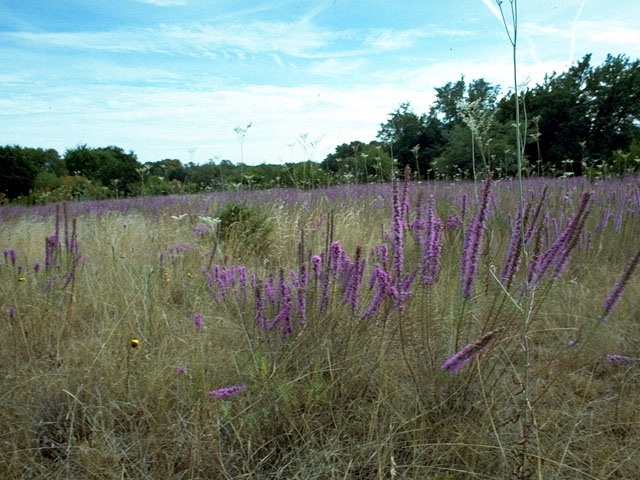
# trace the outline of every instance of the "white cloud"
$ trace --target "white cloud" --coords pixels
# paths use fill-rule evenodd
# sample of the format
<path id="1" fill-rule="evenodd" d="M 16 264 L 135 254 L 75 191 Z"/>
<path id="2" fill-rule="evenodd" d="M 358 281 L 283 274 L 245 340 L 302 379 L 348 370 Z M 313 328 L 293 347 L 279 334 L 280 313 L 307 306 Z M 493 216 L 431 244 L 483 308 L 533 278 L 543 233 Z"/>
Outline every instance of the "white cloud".
<path id="1" fill-rule="evenodd" d="M 173 156 L 188 162 L 187 147 L 199 147 L 194 160 L 201 162 L 218 155 L 239 162 L 239 149 L 233 127 L 253 122 L 244 142 L 245 159 L 247 163 L 290 161 L 292 152 L 287 145 L 296 141 L 300 134 L 308 133 L 310 138 L 321 138 L 314 159 L 321 160 L 339 144 L 357 139 L 369 141 L 374 139 L 380 124 L 402 102 L 410 100 L 418 112 L 426 110 L 433 96 L 430 92 L 412 90 L 391 85 L 371 86 L 358 85 L 339 89 L 312 85 L 301 87 L 256 86 L 200 92 L 150 87 L 79 87 L 72 91 L 63 87 L 46 90 L 27 98 L 0 101 L 0 108 L 15 112 L 28 121 L 3 127 L 3 137 L 6 142 L 30 146 L 36 140 L 40 145 L 55 148 L 62 152 L 78 143 L 86 143 L 93 146 L 117 145 L 127 150 L 134 149 L 141 161 L 153 161 Z"/>
<path id="2" fill-rule="evenodd" d="M 237 25 L 205 25 L 186 27 L 164 25 L 156 29 L 140 29 L 97 32 L 68 32 L 56 33 L 10 32 L 0 33 L 0 38 L 13 41 L 37 43 L 42 45 L 85 50 L 96 50 L 116 52 L 179 54 L 189 56 L 214 56 L 227 54 L 254 53 L 278 53 L 298 57 L 309 58 L 315 55 L 317 50 L 336 40 L 337 33 L 325 32 L 295 23 L 271 22 L 254 22 L 249 24 Z"/>
<path id="3" fill-rule="evenodd" d="M 501 16 L 500 10 L 497 6 L 494 0 L 481 0 L 483 4 L 487 7 L 495 18 L 501 23 L 503 23 L 502 14 Z"/>

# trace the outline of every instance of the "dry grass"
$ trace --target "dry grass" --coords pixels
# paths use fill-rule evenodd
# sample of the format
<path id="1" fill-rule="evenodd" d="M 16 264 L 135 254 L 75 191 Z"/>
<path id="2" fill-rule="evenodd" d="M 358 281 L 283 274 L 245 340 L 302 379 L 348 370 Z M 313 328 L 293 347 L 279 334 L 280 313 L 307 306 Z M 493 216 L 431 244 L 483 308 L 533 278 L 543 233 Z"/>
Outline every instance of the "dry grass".
<path id="1" fill-rule="evenodd" d="M 53 233 L 53 221 L 26 217 L 0 225 L 1 247 L 15 248 L 24 267 L 24 282 L 9 261 L 0 268 L 1 333 L 5 343 L 0 353 L 0 478 L 262 478 L 339 479 L 412 478 L 455 479 L 510 478 L 520 463 L 517 453 L 522 440 L 518 391 L 523 364 L 518 334 L 520 317 L 487 271 L 492 264 L 501 267 L 509 240 L 508 212 L 513 211 L 513 191 L 497 188 L 498 214 L 491 220 L 474 299 L 466 305 L 462 343 L 476 339 L 484 324 L 505 329 L 495 346 L 452 377 L 439 367 L 454 351 L 452 335 L 461 310 L 458 276 L 460 232 L 445 236 L 441 278 L 432 291 L 417 290 L 404 313 L 392 312 L 383 326 L 380 319 L 357 320 L 335 294 L 325 314 L 316 314 L 286 342 L 269 338 L 254 329 L 253 301 L 237 297 L 214 303 L 202 273 L 212 241 L 195 237 L 191 221 L 121 214 L 77 217 L 82 262 L 71 285 L 62 289 L 62 277 L 48 293 L 42 290 L 50 275 L 30 269 L 35 261 L 43 262 L 44 237 Z M 539 292 L 541 301 L 528 332 L 531 343 L 531 399 L 535 422 L 527 437 L 527 463 L 533 479 L 640 478 L 640 410 L 637 399 L 640 377 L 639 364 L 611 365 L 604 360 L 606 352 L 637 356 L 640 334 L 640 286 L 635 278 L 611 320 L 576 349 L 567 350 L 566 343 L 583 323 L 595 324 L 603 301 L 638 244 L 640 225 L 638 214 L 628 214 L 621 234 L 609 229 L 595 239 L 590 250 L 578 249 L 564 277 Z M 350 256 L 360 244 L 368 258 L 369 247 L 382 242 L 381 228 L 388 228 L 389 210 L 377 204 L 335 208 L 328 199 L 316 208 L 269 206 L 275 225 L 271 244 L 259 258 L 243 247 L 242 238 L 232 238 L 214 260 L 242 264 L 262 277 L 296 267 L 299 226 L 304 226 L 306 246 L 315 254 L 324 249 L 326 222 L 334 209 L 335 234 Z M 226 400 L 210 400 L 206 392 L 236 383 L 247 387 L 244 393 Z M 200 248 L 166 256 L 161 268 L 158 254 L 181 242 Z M 563 186 L 557 186 L 549 204 L 563 209 Z M 593 232 L 604 204 L 595 204 L 587 228 Z M 439 197 L 438 210 L 444 216 L 457 208 Z M 193 312 L 203 313 L 204 329 L 193 327 Z M 407 262 L 415 262 L 417 254 L 407 242 Z M 130 348 L 131 337 L 141 340 L 139 348 Z M 362 305 L 373 295 L 364 287 Z M 11 306 L 17 309 L 13 319 L 6 313 Z"/>

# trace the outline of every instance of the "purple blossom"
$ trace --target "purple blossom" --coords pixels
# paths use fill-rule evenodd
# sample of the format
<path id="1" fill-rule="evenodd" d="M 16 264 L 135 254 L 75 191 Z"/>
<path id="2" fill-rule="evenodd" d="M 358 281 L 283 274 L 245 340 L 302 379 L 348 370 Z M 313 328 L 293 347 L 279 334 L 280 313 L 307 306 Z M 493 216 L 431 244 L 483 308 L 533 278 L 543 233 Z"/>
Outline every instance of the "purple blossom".
<path id="1" fill-rule="evenodd" d="M 501 330 L 501 329 L 489 332 L 478 340 L 465 346 L 465 347 L 450 358 L 441 366 L 441 369 L 446 370 L 452 375 L 458 371 L 475 357 L 479 355 L 488 348 L 491 343 L 495 340 Z"/>
<path id="2" fill-rule="evenodd" d="M 482 244 L 484 232 L 486 225 L 487 214 L 490 190 L 491 186 L 491 179 L 488 179 L 482 191 L 480 207 L 476 217 L 472 221 L 464 235 L 463 244 L 460 261 L 460 272 L 462 288 L 462 294 L 465 299 L 469 299 L 473 293 L 473 288 L 478 266 L 478 261 Z"/>
<path id="3" fill-rule="evenodd" d="M 522 226 L 521 215 L 522 209 L 519 204 L 517 210 L 512 229 L 511 239 L 507 253 L 506 259 L 501 272 L 501 281 L 508 290 L 515 274 L 519 269 L 521 261 L 522 247 L 521 234 Z"/>
<path id="4" fill-rule="evenodd" d="M 193 316 L 194 324 L 194 328 L 195 326 L 196 330 L 200 330 L 202 328 L 203 324 L 203 316 L 200 312 L 195 312 Z"/>
<path id="5" fill-rule="evenodd" d="M 39 262 L 35 262 L 33 268 L 36 273 L 39 272 L 40 268 L 41 268 L 41 264 Z"/>
<path id="6" fill-rule="evenodd" d="M 314 255 L 311 257 L 311 261 L 315 279 L 317 280 L 319 278 L 322 261 L 322 257 L 318 255 Z"/>
<path id="7" fill-rule="evenodd" d="M 607 362 L 611 364 L 620 365 L 625 365 L 631 363 L 632 363 L 633 359 L 631 357 L 623 355 L 617 354 L 607 354 L 606 357 Z"/>
<path id="8" fill-rule="evenodd" d="M 383 268 L 386 269 L 388 265 L 388 247 L 385 243 L 377 246 L 372 247 L 371 254 L 376 257 Z"/>
<path id="9" fill-rule="evenodd" d="M 14 266 L 17 259 L 17 253 L 15 250 L 11 249 L 9 251 L 9 258 Z"/>
<path id="10" fill-rule="evenodd" d="M 354 261 L 348 267 L 348 275 L 345 276 L 344 302 L 350 305 L 353 314 L 356 314 L 359 306 L 359 297 L 362 280 L 366 266 L 366 259 L 362 258 L 362 246 L 357 246 L 356 253 Z"/>
<path id="11" fill-rule="evenodd" d="M 206 225 L 196 225 L 193 227 L 193 231 L 197 236 L 201 237 L 209 233 L 210 231 L 209 227 Z"/>
<path id="12" fill-rule="evenodd" d="M 447 232 L 449 232 L 460 229 L 463 225 L 463 221 L 461 217 L 457 215 L 453 214 L 450 214 L 446 222 L 445 227 Z"/>
<path id="13" fill-rule="evenodd" d="M 58 279 L 58 275 L 56 274 L 54 274 L 50 279 L 43 289 L 43 291 L 48 292 L 52 286 L 57 280 Z"/>
<path id="14" fill-rule="evenodd" d="M 601 322 L 606 322 L 619 302 L 635 270 L 640 262 L 640 248 L 638 248 L 634 256 L 627 265 L 619 281 L 615 285 L 610 293 L 605 300 L 603 305 L 604 311 Z"/>
<path id="15" fill-rule="evenodd" d="M 300 323 L 302 324 L 306 322 L 306 294 L 308 287 L 308 268 L 306 263 L 301 263 L 300 266 L 299 275 L 297 279 L 297 285 L 295 285 L 297 289 L 297 302 L 298 312 L 300 316 Z M 291 274 L 294 274 L 293 270 Z"/>
<path id="16" fill-rule="evenodd" d="M 280 309 L 278 313 L 270 323 L 266 325 L 266 329 L 269 330 L 273 329 L 276 325 L 281 324 L 281 339 L 287 339 L 293 331 L 292 312 L 293 314 L 293 303 L 291 297 L 291 289 L 289 285 L 284 282 L 283 273 L 281 269 L 279 277 L 279 293 Z"/>
<path id="17" fill-rule="evenodd" d="M 255 314 L 255 326 L 259 328 L 266 328 L 267 323 L 268 319 L 265 309 L 265 302 L 263 292 L 262 282 L 256 278 L 254 290 Z"/>
<path id="18" fill-rule="evenodd" d="M 535 262 L 530 265 L 532 272 L 531 276 L 533 284 L 541 282 L 548 271 L 555 265 L 554 273 L 552 278 L 555 280 L 561 276 L 567 264 L 571 252 L 578 242 L 581 233 L 583 229 L 585 220 L 588 213 L 588 207 L 593 196 L 593 192 L 585 192 L 582 196 L 581 201 L 576 214 L 572 219 L 568 220 L 566 229 L 559 235 L 551 246 Z"/>
<path id="19" fill-rule="evenodd" d="M 425 234 L 422 247 L 422 254 L 419 273 L 422 284 L 426 286 L 435 284 L 439 275 L 440 267 L 440 260 L 442 251 L 441 236 L 444 227 L 442 221 L 435 216 L 435 200 L 432 194 L 427 209 L 427 215 L 425 225 Z"/>
<path id="20" fill-rule="evenodd" d="M 16 311 L 14 307 L 9 307 L 7 311 L 7 314 L 9 318 L 15 318 L 16 314 Z"/>
<path id="21" fill-rule="evenodd" d="M 234 385 L 222 388 L 215 390 L 209 392 L 209 398 L 214 399 L 220 399 L 229 397 L 237 395 L 245 391 L 245 387 L 238 385 Z"/>
<path id="22" fill-rule="evenodd" d="M 186 368 L 188 368 L 184 365 L 178 367 L 177 372 L 178 375 L 182 375 L 186 372 Z"/>
<path id="23" fill-rule="evenodd" d="M 391 285 L 391 275 L 384 270 L 380 264 L 375 264 L 373 278 L 375 278 L 374 283 L 378 287 L 369 305 L 362 315 L 362 318 L 375 315 L 386 298 L 394 298 L 397 294 L 397 289 Z"/>
<path id="24" fill-rule="evenodd" d="M 247 274 L 246 267 L 244 266 L 238 266 L 237 269 L 238 281 L 238 285 L 241 291 L 245 292 L 246 290 L 247 278 Z"/>
<path id="25" fill-rule="evenodd" d="M 393 280 L 395 287 L 400 280 L 402 274 L 404 259 L 404 253 L 403 234 L 405 226 L 405 210 L 404 199 L 399 198 L 397 183 L 394 178 L 393 185 L 393 193 L 392 216 L 391 233 L 392 263 Z"/>

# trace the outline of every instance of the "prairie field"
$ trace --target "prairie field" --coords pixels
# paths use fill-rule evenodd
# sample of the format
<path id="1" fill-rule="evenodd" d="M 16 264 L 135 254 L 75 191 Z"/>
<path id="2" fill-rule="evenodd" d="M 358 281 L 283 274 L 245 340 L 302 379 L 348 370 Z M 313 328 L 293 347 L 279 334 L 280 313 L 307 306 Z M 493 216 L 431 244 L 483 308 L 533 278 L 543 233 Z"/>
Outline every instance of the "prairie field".
<path id="1" fill-rule="evenodd" d="M 640 274 L 640 177 L 610 178 L 526 179 L 522 210 L 516 181 L 472 182 L 403 181 L 308 190 L 280 189 L 50 204 L 45 206 L 0 206 L 0 333 L 4 342 L 0 355 L 0 478 L 145 479 L 289 478 L 307 479 L 625 479 L 640 478 Z"/>

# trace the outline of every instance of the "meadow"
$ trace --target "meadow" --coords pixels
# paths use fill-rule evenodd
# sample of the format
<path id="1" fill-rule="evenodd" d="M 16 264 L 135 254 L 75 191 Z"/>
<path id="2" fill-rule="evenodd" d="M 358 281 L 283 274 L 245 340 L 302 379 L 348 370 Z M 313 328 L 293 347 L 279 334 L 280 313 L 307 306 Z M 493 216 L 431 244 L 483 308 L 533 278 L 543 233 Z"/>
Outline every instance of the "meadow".
<path id="1" fill-rule="evenodd" d="M 0 352 L 0 478 L 124 478 L 475 479 L 492 478 L 587 479 L 640 478 L 640 321 L 640 284 L 636 270 L 640 253 L 640 178 L 627 176 L 612 178 L 525 179 L 525 208 L 520 216 L 517 183 L 511 180 L 488 182 L 397 182 L 300 191 L 284 189 L 80 202 L 29 207 L 0 205 L 0 331 L 4 344 Z"/>

